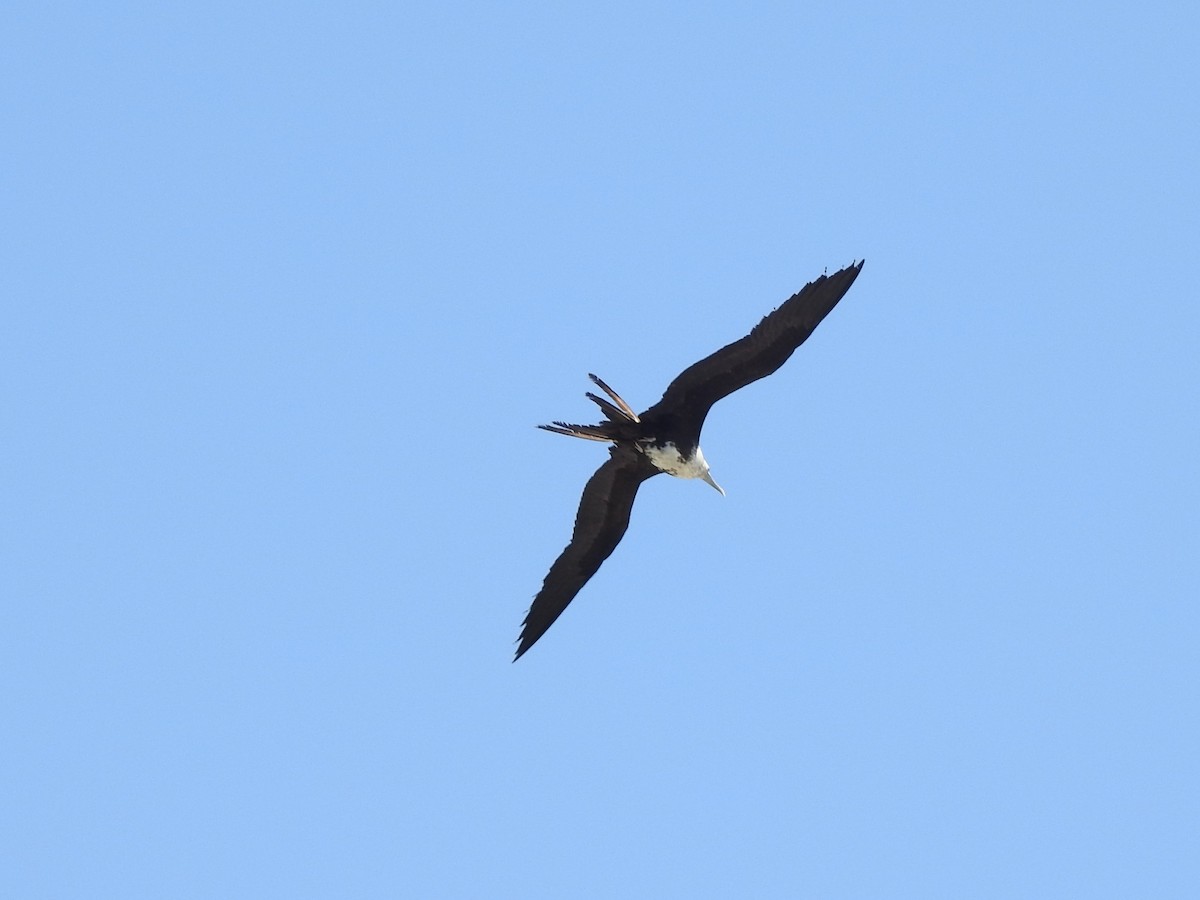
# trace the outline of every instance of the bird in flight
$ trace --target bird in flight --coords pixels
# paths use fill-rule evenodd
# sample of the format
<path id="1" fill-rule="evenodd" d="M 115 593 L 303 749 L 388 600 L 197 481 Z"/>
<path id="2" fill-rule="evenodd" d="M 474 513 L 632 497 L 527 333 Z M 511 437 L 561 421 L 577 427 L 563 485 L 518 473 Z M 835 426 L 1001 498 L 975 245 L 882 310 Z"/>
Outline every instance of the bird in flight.
<path id="1" fill-rule="evenodd" d="M 577 425 L 559 421 L 538 427 L 551 432 L 611 444 L 608 460 L 594 473 L 584 488 L 570 542 L 552 565 L 525 618 L 514 662 L 543 636 L 618 544 L 627 530 L 636 493 L 643 481 L 663 472 L 680 478 L 700 479 L 724 495 L 724 491 L 715 481 L 699 445 L 701 429 L 712 405 L 737 390 L 778 370 L 847 292 L 862 269 L 862 260 L 837 272 L 814 280 L 759 322 L 749 334 L 688 367 L 670 383 L 660 401 L 639 415 L 597 375 L 588 375 L 608 399 L 589 392 L 585 395 L 599 406 L 605 419 L 598 425 Z"/>

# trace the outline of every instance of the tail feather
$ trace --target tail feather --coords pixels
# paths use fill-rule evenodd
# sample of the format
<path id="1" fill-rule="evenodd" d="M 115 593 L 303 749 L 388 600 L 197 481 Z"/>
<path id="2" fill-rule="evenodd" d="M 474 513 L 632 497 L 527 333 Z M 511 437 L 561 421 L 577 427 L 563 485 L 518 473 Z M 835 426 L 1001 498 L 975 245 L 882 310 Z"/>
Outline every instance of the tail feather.
<path id="1" fill-rule="evenodd" d="M 607 400 L 588 391 L 585 396 L 597 404 L 601 409 L 609 420 L 615 422 L 632 421 L 624 410 L 619 409 Z"/>
<path id="2" fill-rule="evenodd" d="M 608 395 L 628 420 L 637 423 L 641 421 L 638 416 L 633 410 L 617 393 L 595 374 L 589 373 L 589 378 Z M 598 401 L 598 398 L 592 397 Z"/>
<path id="3" fill-rule="evenodd" d="M 613 441 L 614 437 L 606 433 L 603 426 L 590 426 L 567 423 L 556 420 L 552 425 L 539 425 L 538 428 L 556 433 L 579 438 L 607 443 Z"/>

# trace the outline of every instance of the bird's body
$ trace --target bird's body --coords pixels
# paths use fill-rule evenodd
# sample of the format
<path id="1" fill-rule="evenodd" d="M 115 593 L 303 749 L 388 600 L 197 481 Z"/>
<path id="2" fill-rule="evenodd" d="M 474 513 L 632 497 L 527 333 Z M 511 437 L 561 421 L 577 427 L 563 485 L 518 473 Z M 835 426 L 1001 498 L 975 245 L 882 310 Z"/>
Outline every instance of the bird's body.
<path id="1" fill-rule="evenodd" d="M 610 457 L 585 485 L 570 543 L 552 566 L 525 619 L 515 659 L 520 657 L 540 638 L 619 543 L 627 528 L 634 500 L 642 482 L 662 472 L 683 478 L 702 479 L 724 495 L 724 490 L 713 480 L 698 441 L 707 414 L 714 402 L 778 369 L 849 289 L 863 266 L 861 262 L 813 281 L 761 321 L 750 334 L 690 366 L 671 383 L 659 402 L 639 415 L 606 384 L 594 375 L 589 376 L 609 399 L 590 393 L 586 395 L 602 409 L 605 420 L 596 425 L 577 425 L 559 421 L 539 427 L 549 431 L 612 444 Z"/>

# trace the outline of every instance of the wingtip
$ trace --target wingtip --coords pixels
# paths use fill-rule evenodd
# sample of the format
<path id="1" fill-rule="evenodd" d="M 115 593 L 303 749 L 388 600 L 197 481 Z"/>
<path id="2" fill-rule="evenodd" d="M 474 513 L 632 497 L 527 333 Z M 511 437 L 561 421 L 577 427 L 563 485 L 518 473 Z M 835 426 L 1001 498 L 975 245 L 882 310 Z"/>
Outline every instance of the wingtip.
<path id="1" fill-rule="evenodd" d="M 526 642 L 524 636 L 518 640 L 519 645 L 514 654 L 512 661 L 514 663 L 520 659 L 532 646 L 535 641 Z"/>
<path id="2" fill-rule="evenodd" d="M 832 275 L 826 275 L 825 278 L 848 278 L 852 281 L 858 277 L 865 263 L 865 258 L 863 259 L 853 260 L 850 264 L 839 270 Z"/>
<path id="3" fill-rule="evenodd" d="M 525 620 L 522 621 L 521 630 L 519 636 L 515 642 L 517 644 L 512 661 L 514 663 L 522 657 L 537 641 L 541 636 L 541 634 L 531 635 L 528 618 L 530 613 L 527 611 Z"/>
<path id="4" fill-rule="evenodd" d="M 865 263 L 865 258 L 854 260 L 849 264 L 831 274 L 826 267 L 820 276 L 814 280 L 813 284 L 820 283 L 830 279 L 836 279 L 848 276 L 856 279 Z"/>

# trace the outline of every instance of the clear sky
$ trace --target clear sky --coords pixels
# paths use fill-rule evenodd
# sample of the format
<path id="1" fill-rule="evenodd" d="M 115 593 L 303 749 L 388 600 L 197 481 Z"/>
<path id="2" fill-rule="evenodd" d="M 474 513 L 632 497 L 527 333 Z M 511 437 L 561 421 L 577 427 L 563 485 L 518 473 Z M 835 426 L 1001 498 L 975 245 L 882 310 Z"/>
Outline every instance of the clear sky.
<path id="1" fill-rule="evenodd" d="M 399 3 L 17 4 L 2 29 L 0 443 L 0 896 L 16 898 L 517 897 L 1111 898 L 1200 896 L 1200 106 L 1197 4 L 918 3 Z M 569 533 L 580 491 L 605 449 L 534 430 L 541 421 L 590 419 L 589 370 L 644 409 L 683 367 L 737 337 L 810 279 L 861 258 L 867 263 L 851 293 L 780 372 L 717 405 L 703 449 L 727 495 L 663 476 L 644 486 L 625 542 L 542 641 L 511 665 L 522 614 Z"/>

